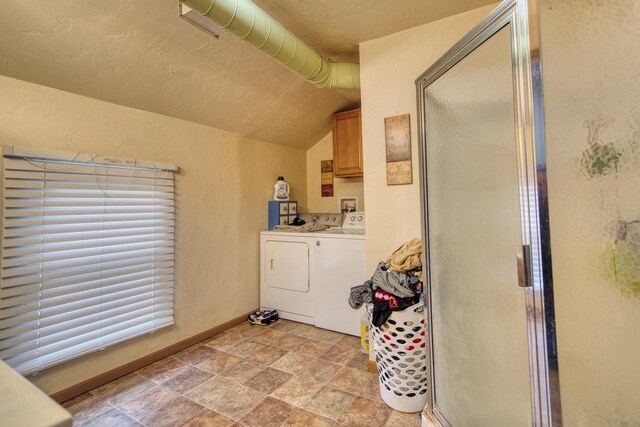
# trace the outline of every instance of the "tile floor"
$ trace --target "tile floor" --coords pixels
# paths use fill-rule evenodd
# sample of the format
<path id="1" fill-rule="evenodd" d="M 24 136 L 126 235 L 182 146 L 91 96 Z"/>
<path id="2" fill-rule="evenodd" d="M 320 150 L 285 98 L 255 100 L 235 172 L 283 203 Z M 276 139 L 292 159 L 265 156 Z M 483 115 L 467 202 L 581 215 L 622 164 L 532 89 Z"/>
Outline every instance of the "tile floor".
<path id="1" fill-rule="evenodd" d="M 242 324 L 202 343 L 196 345 L 64 403 L 65 407 L 74 415 L 74 426 L 148 426 L 224 426 L 275 427 L 280 426 L 411 427 L 420 425 L 418 415 L 396 412 L 384 404 L 380 397 L 377 377 L 366 370 L 367 356 L 359 352 L 358 338 L 282 319 L 267 327 Z"/>

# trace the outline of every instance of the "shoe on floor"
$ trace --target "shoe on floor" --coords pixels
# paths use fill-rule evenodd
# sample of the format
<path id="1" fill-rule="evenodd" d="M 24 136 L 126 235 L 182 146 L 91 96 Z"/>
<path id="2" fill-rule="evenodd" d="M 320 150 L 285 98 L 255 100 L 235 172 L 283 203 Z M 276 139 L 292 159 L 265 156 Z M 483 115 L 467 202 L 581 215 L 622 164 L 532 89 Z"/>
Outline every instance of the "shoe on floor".
<path id="1" fill-rule="evenodd" d="M 278 320 L 279 318 L 277 310 L 262 310 L 254 313 L 248 316 L 248 321 L 252 324 L 260 325 L 262 326 L 266 326 Z"/>

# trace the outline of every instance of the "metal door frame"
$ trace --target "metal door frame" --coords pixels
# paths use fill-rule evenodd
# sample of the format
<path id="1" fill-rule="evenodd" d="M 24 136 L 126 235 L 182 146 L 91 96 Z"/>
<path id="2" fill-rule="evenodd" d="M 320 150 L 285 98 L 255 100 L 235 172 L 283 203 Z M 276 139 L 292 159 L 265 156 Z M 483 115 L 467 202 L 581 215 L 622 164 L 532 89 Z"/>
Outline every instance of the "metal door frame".
<path id="1" fill-rule="evenodd" d="M 551 249 L 548 235 L 549 225 L 548 205 L 540 202 L 547 200 L 544 118 L 542 108 L 542 78 L 539 27 L 538 0 L 505 0 L 481 22 L 416 80 L 419 123 L 420 174 L 422 229 L 422 236 L 424 244 L 423 263 L 426 267 L 428 280 L 425 289 L 427 304 L 426 313 L 428 324 L 432 322 L 428 228 L 428 196 L 426 150 L 426 127 L 424 90 L 432 83 L 505 26 L 511 23 L 511 30 L 516 140 L 523 245 L 528 245 L 541 262 L 526 269 L 530 286 L 524 288 L 526 305 L 531 389 L 532 421 L 534 426 L 562 426 L 559 392 L 552 393 L 549 381 L 550 357 L 547 345 L 556 343 L 555 328 L 547 328 L 546 321 L 555 319 L 551 269 Z M 431 383 L 428 393 L 427 415 L 443 426 L 451 426 L 438 408 L 436 399 L 437 389 L 433 374 L 433 335 L 429 334 L 429 354 L 430 360 L 428 372 Z M 558 363 L 551 363 L 554 370 Z M 555 380 L 554 387 L 560 385 Z"/>

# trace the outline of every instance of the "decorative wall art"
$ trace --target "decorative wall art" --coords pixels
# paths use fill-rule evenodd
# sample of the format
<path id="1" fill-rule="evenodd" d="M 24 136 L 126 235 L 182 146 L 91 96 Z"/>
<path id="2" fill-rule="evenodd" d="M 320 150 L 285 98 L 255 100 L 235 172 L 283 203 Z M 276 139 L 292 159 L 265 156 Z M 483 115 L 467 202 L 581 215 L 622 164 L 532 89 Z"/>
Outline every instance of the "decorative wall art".
<path id="1" fill-rule="evenodd" d="M 354 212 L 358 211 L 358 196 L 345 196 L 339 198 L 339 208 L 341 213 L 350 212 Z"/>
<path id="2" fill-rule="evenodd" d="M 395 185 L 412 184 L 412 157 L 411 146 L 410 115 L 408 114 L 384 118 L 385 128 L 386 162 L 387 180 L 387 185 Z"/>
<path id="3" fill-rule="evenodd" d="M 334 197 L 334 185 L 333 164 L 333 160 L 321 160 L 321 197 Z"/>

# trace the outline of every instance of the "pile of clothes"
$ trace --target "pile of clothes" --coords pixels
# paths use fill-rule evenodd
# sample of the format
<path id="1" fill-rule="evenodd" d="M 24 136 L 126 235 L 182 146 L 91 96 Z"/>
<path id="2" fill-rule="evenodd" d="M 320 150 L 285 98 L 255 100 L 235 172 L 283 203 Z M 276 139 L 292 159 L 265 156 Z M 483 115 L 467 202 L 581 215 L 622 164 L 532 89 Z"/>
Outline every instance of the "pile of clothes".
<path id="1" fill-rule="evenodd" d="M 373 326 L 379 327 L 387 321 L 393 311 L 403 310 L 421 301 L 423 287 L 422 276 L 422 243 L 420 239 L 412 239 L 401 246 L 385 261 L 379 263 L 371 279 L 361 285 L 350 288 L 349 303 L 352 308 L 357 309 L 364 304 L 373 303 L 372 320 Z"/>

